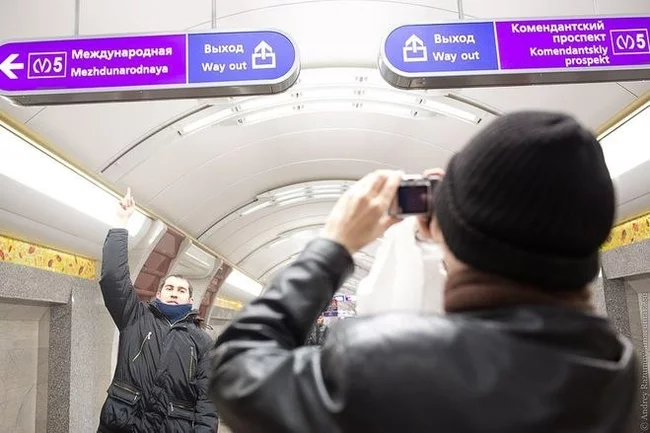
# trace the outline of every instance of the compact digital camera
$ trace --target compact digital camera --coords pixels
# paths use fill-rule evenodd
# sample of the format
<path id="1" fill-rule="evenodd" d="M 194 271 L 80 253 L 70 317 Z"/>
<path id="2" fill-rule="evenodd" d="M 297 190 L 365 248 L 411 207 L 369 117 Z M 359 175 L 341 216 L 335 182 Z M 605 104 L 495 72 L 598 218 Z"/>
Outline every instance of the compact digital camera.
<path id="1" fill-rule="evenodd" d="M 417 175 L 405 175 L 402 180 L 395 197 L 389 209 L 389 214 L 398 217 L 405 217 L 413 215 L 433 215 L 434 211 L 434 196 L 436 187 L 442 178 L 438 175 L 427 176 Z"/>

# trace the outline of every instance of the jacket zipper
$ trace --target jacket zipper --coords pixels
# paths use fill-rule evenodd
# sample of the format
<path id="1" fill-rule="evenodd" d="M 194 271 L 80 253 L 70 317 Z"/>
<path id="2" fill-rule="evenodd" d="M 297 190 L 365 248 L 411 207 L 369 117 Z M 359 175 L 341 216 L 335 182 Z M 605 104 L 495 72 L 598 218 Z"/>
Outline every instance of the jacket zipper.
<path id="1" fill-rule="evenodd" d="M 172 323 L 168 320 L 167 320 L 170 325 L 170 327 L 174 327 L 173 326 L 186 320 L 192 313 L 193 312 L 190 312 L 180 319 Z"/>
<path id="2" fill-rule="evenodd" d="M 189 316 L 193 314 L 193 312 L 188 312 L 185 316 L 178 320 L 172 323 L 168 318 L 161 313 L 161 315 L 170 327 L 170 329 L 174 328 L 175 325 L 186 320 Z M 168 349 L 168 348 L 163 350 L 161 357 L 164 357 Z M 156 372 L 156 376 L 157 376 L 161 374 L 161 370 L 163 367 Z M 155 308 L 159 313 L 160 311 L 158 308 L 154 306 L 153 308 Z M 165 346 L 165 342 L 163 340 L 163 346 Z"/>
<path id="3" fill-rule="evenodd" d="M 124 390 L 134 394 L 133 401 L 136 401 L 140 394 L 139 392 L 129 387 L 113 382 L 113 385 L 116 387 Z"/>
<path id="4" fill-rule="evenodd" d="M 152 333 L 150 330 L 147 335 L 143 340 L 139 350 L 138 352 L 132 360 L 132 362 L 135 362 L 142 352 L 144 345 L 148 339 L 149 340 L 150 340 Z"/>
<path id="5" fill-rule="evenodd" d="M 194 366 L 195 360 L 194 347 L 192 346 L 190 346 L 190 350 L 191 354 L 190 358 L 189 375 L 188 379 L 191 380 L 193 376 L 194 372 Z"/>
<path id="6" fill-rule="evenodd" d="M 174 402 L 169 404 L 172 406 L 172 411 L 173 409 L 173 407 L 178 407 L 182 409 L 193 411 L 194 409 L 194 407 L 192 407 Z"/>

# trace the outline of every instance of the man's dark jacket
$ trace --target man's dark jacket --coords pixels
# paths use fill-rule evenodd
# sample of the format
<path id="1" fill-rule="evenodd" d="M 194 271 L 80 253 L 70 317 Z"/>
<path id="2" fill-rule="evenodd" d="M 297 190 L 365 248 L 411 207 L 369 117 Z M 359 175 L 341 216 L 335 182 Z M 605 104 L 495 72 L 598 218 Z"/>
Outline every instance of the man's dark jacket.
<path id="1" fill-rule="evenodd" d="M 324 324 L 320 324 L 316 323 L 312 328 L 307 337 L 305 344 L 307 346 L 313 345 L 314 346 L 319 346 L 323 345 L 329 330 L 328 326 Z"/>
<path id="2" fill-rule="evenodd" d="M 342 246 L 322 238 L 311 242 L 296 261 L 278 275 L 265 293 L 245 308 L 218 339 L 214 354 L 210 392 L 225 422 L 237 433 L 432 433 L 548 433 L 552 432 L 591 433 L 623 433 L 634 414 L 638 389 L 632 345 L 627 339 L 618 337 L 603 318 L 573 309 L 541 305 L 491 308 L 439 317 L 413 314 L 391 314 L 347 320 L 331 328 L 323 347 L 299 347 L 319 313 L 325 308 L 337 288 L 353 270 L 353 260 Z M 477 293 L 489 289 L 476 285 Z"/>
<path id="3" fill-rule="evenodd" d="M 128 232 L 124 229 L 111 229 L 108 234 L 103 249 L 102 271 L 100 284 L 105 304 L 119 330 L 120 335 L 117 365 L 113 380 L 108 390 L 108 396 L 101 411 L 99 432 L 196 433 L 216 433 L 218 421 L 214 406 L 206 395 L 208 383 L 208 359 L 206 355 L 212 344 L 210 336 L 197 325 L 197 312 L 193 311 L 173 324 L 153 303 L 139 301 L 131 281 L 128 264 Z"/>

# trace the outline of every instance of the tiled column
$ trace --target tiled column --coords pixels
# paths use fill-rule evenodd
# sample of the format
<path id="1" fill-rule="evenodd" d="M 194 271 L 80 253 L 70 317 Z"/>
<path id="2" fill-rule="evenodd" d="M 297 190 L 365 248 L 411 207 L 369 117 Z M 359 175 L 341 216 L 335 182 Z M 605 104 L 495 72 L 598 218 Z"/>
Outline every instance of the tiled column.
<path id="1" fill-rule="evenodd" d="M 41 429 L 44 422 L 48 433 L 86 433 L 96 431 L 99 417 L 99 409 L 104 399 L 110 376 L 110 356 L 113 325 L 101 299 L 101 293 L 96 281 L 69 276 L 15 264 L 0 262 L 0 302 L 27 305 L 40 305 L 49 309 L 49 318 L 37 323 L 39 330 L 45 329 L 49 319 L 49 330 L 47 334 L 47 348 L 43 347 L 46 338 L 39 338 L 39 349 L 47 350 L 47 365 L 41 365 L 40 355 L 36 377 L 41 379 L 47 374 L 47 397 L 46 422 L 44 418 L 43 407 L 39 405 L 38 391 L 43 389 L 45 385 L 37 386 L 36 426 Z"/>
<path id="2" fill-rule="evenodd" d="M 616 329 L 632 341 L 637 355 L 640 380 L 639 384 L 637 406 L 637 420 L 631 431 L 645 432 L 650 431 L 650 420 L 648 416 L 650 394 L 649 393 L 649 380 L 648 357 L 649 344 L 648 326 L 650 279 L 650 241 L 645 240 L 606 251 L 602 254 L 603 274 L 603 286 L 608 316 Z"/>
<path id="3" fill-rule="evenodd" d="M 638 392 L 637 420 L 629 431 L 634 432 L 645 432 L 649 430 L 648 421 L 648 372 L 647 363 L 648 341 L 648 293 L 639 294 L 627 283 L 623 279 L 611 280 L 603 278 L 603 290 L 608 318 L 614 327 L 623 335 L 631 340 L 638 358 L 638 366 L 640 378 Z"/>

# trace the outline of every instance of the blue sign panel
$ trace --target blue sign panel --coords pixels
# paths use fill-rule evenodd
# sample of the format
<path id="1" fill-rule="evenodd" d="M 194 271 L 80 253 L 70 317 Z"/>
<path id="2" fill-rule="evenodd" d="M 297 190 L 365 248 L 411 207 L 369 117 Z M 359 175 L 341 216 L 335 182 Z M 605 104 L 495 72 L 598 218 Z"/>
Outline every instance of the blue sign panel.
<path id="1" fill-rule="evenodd" d="M 296 50 L 291 41 L 281 33 L 269 32 L 239 32 L 227 34 L 203 33 L 199 34 L 189 34 L 188 45 L 189 83 L 211 83 L 216 81 L 231 82 L 245 82 L 249 81 L 260 82 L 277 80 L 291 73 L 297 58 Z"/>
<path id="2" fill-rule="evenodd" d="M 493 23 L 479 23 L 452 23 L 448 24 L 403 26 L 393 31 L 387 39 L 385 45 L 386 60 L 397 69 L 410 73 L 425 72 L 441 72 L 487 70 L 498 69 L 498 57 L 495 43 L 495 32 Z M 469 33 L 476 42 L 468 46 L 467 39 Z M 443 37 L 450 42 L 442 44 Z M 427 43 L 434 40 L 434 44 Z"/>
<path id="3" fill-rule="evenodd" d="M 408 25 L 397 28 L 389 34 L 382 45 L 379 67 L 383 78 L 394 86 L 405 88 L 442 88 L 619 81 L 650 79 L 650 17 L 609 17 L 487 21 L 465 21 L 450 23 Z"/>

